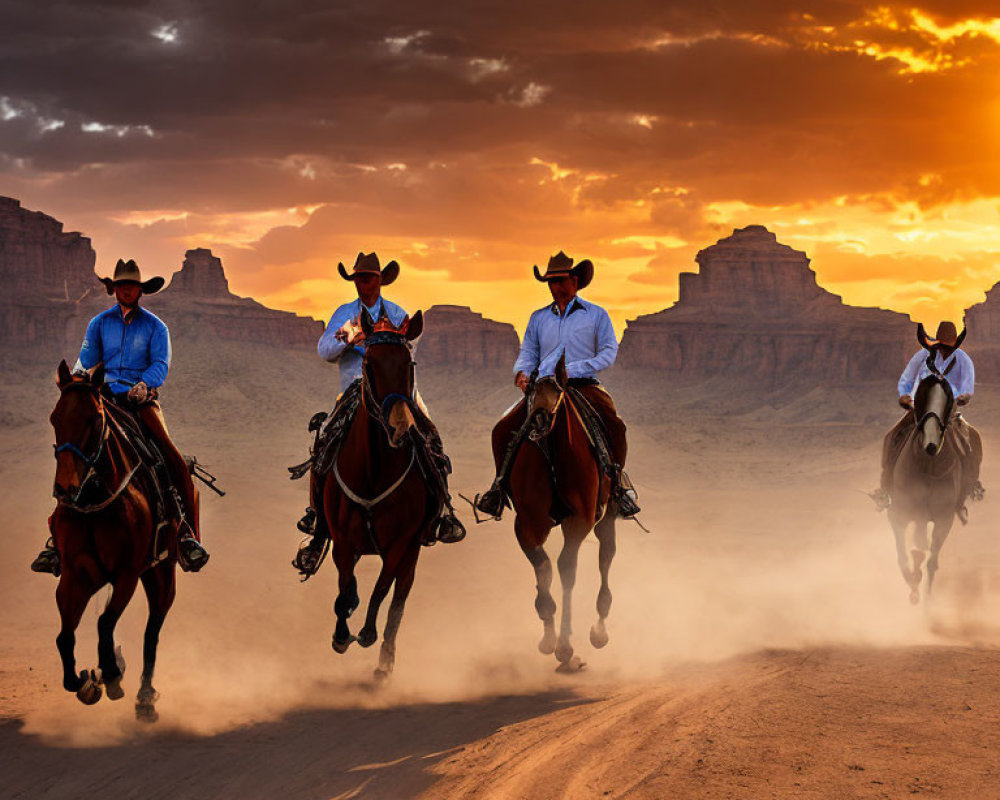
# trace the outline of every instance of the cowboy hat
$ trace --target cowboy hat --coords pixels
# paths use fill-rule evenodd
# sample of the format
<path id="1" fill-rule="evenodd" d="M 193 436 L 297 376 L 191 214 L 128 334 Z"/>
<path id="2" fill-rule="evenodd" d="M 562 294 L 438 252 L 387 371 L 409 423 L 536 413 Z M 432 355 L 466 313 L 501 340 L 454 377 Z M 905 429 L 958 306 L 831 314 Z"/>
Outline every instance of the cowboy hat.
<path id="1" fill-rule="evenodd" d="M 578 291 L 583 289 L 592 281 L 594 269 L 592 262 L 588 259 L 581 261 L 574 266 L 574 260 L 561 251 L 549 259 L 546 271 L 543 275 L 536 264 L 533 268 L 535 279 L 544 282 L 565 277 L 577 276 L 578 280 Z"/>
<path id="2" fill-rule="evenodd" d="M 939 323 L 934 339 L 928 337 L 922 324 L 918 324 L 917 338 L 922 347 L 930 350 L 936 347 L 948 352 L 958 349 L 964 341 L 967 329 L 963 328 L 961 335 L 957 333 L 956 325 L 952 322 L 946 320 Z"/>
<path id="3" fill-rule="evenodd" d="M 350 274 L 343 263 L 338 263 L 338 270 L 342 278 L 346 280 L 353 280 L 362 275 L 379 275 L 381 279 L 381 285 L 386 286 L 392 283 L 399 274 L 399 264 L 394 260 L 390 261 L 385 267 L 380 269 L 379 260 L 375 252 L 366 255 L 360 251 Z"/>
<path id="4" fill-rule="evenodd" d="M 129 282 L 139 284 L 143 294 L 154 294 L 164 287 L 165 278 L 157 276 L 143 282 L 139 267 L 133 259 L 126 261 L 119 259 L 115 267 L 113 278 L 98 278 L 104 284 L 109 295 L 113 293 L 114 284 Z"/>

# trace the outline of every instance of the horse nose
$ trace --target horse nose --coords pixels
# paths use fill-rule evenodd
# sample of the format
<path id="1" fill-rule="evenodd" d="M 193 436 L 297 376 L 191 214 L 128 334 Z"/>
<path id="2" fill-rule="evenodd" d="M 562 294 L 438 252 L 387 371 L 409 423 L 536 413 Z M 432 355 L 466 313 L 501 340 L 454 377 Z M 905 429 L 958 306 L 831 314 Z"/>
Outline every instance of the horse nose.
<path id="1" fill-rule="evenodd" d="M 928 443 L 925 448 L 927 454 L 932 456 L 936 454 L 938 450 L 938 446 L 933 443 Z"/>

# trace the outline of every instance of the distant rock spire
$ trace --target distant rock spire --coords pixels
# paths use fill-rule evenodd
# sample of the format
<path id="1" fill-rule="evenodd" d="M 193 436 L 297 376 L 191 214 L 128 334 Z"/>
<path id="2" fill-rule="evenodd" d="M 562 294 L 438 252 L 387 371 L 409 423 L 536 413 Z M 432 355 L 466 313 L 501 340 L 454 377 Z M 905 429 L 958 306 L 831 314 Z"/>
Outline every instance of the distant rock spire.
<path id="1" fill-rule="evenodd" d="M 169 288 L 170 292 L 180 292 L 190 297 L 207 298 L 226 298 L 233 297 L 226 278 L 221 259 L 213 255 L 209 248 L 197 248 L 186 251 L 182 268 L 171 277 Z"/>

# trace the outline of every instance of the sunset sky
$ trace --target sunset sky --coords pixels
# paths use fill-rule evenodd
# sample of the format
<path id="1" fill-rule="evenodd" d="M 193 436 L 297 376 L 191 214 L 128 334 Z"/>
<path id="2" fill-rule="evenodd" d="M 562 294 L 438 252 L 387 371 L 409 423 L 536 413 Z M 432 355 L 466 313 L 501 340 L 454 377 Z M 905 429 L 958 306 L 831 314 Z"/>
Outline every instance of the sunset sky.
<path id="1" fill-rule="evenodd" d="M 693 269 L 697 251 L 745 224 L 766 224 L 785 243 L 809 253 L 821 284 L 853 304 L 889 307 L 931 324 L 978 301 L 1000 276 L 1000 6 L 980 0 L 922 0 L 916 4 L 882 5 L 851 1 L 713 0 L 588 2 L 323 2 L 306 0 L 64 3 L 0 0 L 0 190 L 92 237 L 102 275 L 118 257 L 135 257 L 147 273 L 171 274 L 189 247 L 209 247 L 223 259 L 233 290 L 271 305 L 325 318 L 352 290 L 336 274 L 336 262 L 373 249 L 403 266 L 390 295 L 411 310 L 442 302 L 463 304 L 519 327 L 548 296 L 530 270 L 558 249 L 595 261 L 596 279 L 585 295 L 608 307 L 620 332 L 627 318 L 668 307 L 677 297 L 677 272 Z"/>

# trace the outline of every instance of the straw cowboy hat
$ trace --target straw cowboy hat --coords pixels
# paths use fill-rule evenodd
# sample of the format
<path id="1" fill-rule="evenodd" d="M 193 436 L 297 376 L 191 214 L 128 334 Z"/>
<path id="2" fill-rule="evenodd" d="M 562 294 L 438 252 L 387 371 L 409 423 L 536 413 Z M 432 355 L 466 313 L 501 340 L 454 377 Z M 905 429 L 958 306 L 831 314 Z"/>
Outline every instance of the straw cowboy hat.
<path id="1" fill-rule="evenodd" d="M 112 278 L 98 278 L 104 284 L 108 294 L 113 294 L 114 285 L 127 282 L 140 284 L 143 294 L 154 294 L 163 288 L 165 281 L 163 277 L 156 276 L 145 281 L 142 280 L 140 269 L 133 259 L 126 261 L 119 259 L 116 264 Z"/>
<path id="2" fill-rule="evenodd" d="M 578 277 L 578 291 L 583 289 L 592 281 L 594 269 L 592 262 L 587 258 L 574 266 L 574 260 L 561 251 L 549 259 L 546 271 L 543 275 L 536 264 L 533 268 L 535 277 L 539 281 L 545 282 L 560 278 L 574 276 Z"/>
<path id="3" fill-rule="evenodd" d="M 379 260 L 375 252 L 366 255 L 360 251 L 350 274 L 343 263 L 338 263 L 338 270 L 342 278 L 346 280 L 355 280 L 358 276 L 369 275 L 380 275 L 383 287 L 391 284 L 397 277 L 399 273 L 399 266 L 396 260 L 390 261 L 384 268 L 380 268 Z"/>

